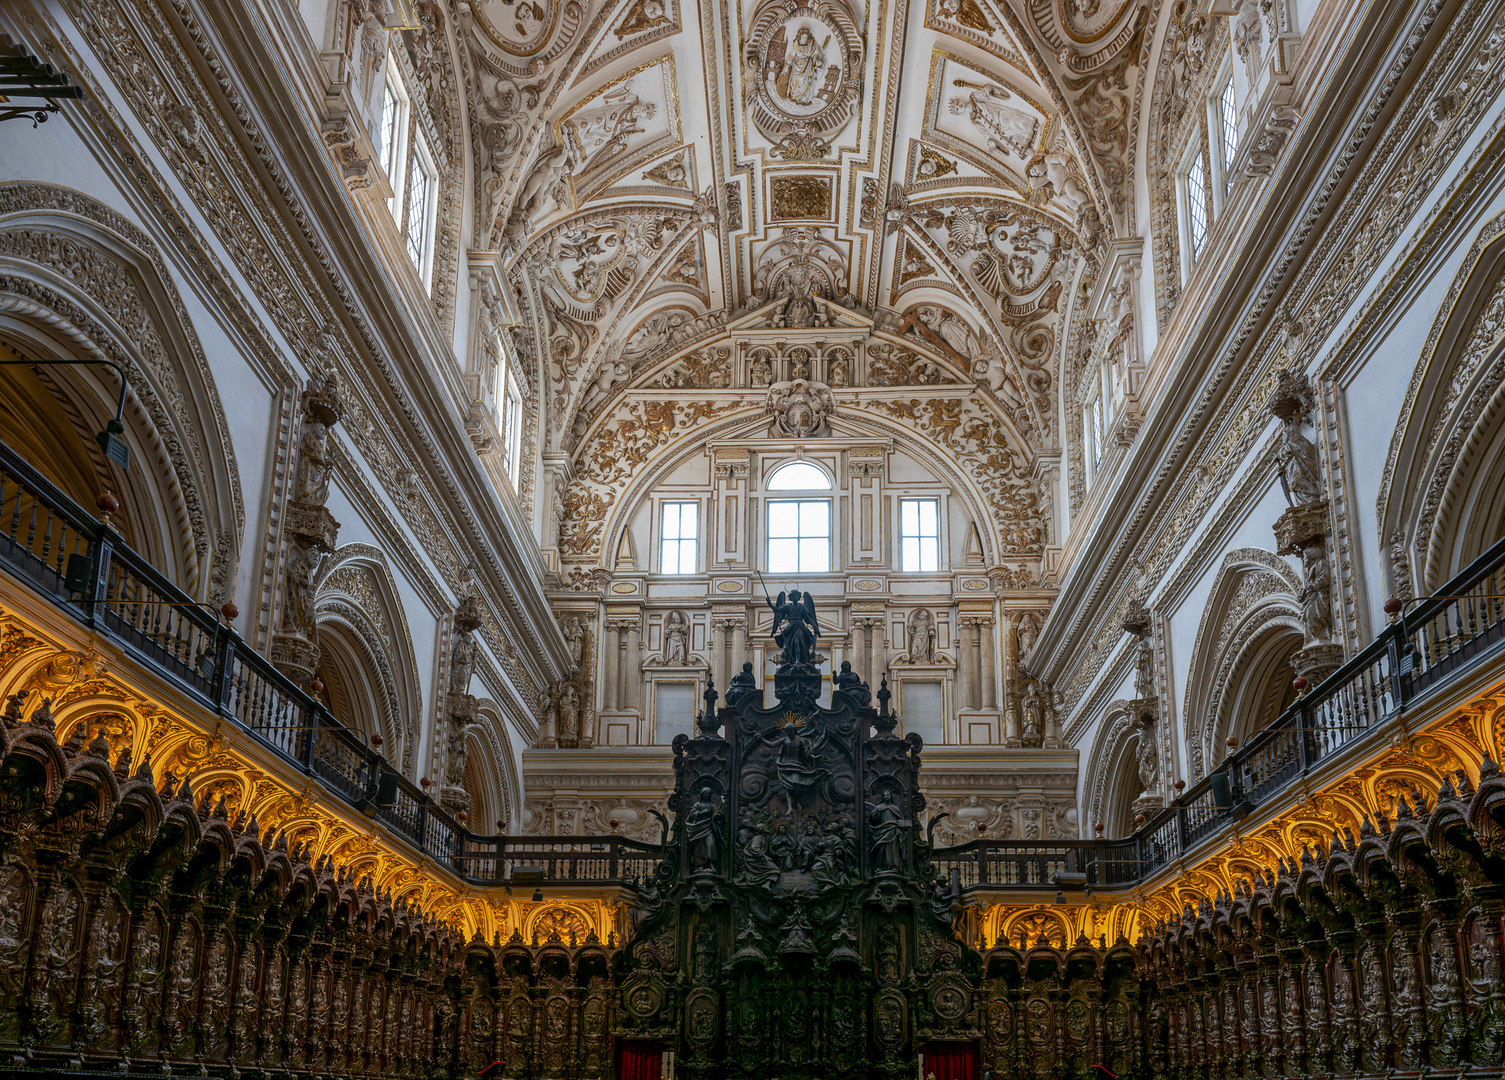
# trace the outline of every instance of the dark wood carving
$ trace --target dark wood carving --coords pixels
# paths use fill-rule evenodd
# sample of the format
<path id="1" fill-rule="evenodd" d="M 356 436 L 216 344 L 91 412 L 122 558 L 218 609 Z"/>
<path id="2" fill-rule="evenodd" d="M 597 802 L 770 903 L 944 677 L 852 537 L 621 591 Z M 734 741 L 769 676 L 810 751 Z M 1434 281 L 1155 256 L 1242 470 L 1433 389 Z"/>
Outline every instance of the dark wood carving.
<path id="1" fill-rule="evenodd" d="M 919 740 L 895 736 L 896 720 L 850 683 L 819 708 L 815 672 L 793 666 L 776 677 L 774 706 L 744 677 L 727 708 L 707 707 L 696 736 L 676 745 L 675 820 L 661 874 L 643 886 L 638 925 L 624 946 L 551 931 L 546 941 L 462 941 L 452 930 L 194 794 L 190 784 L 110 762 L 104 742 L 60 741 L 47 723 L 10 721 L 0 732 L 0 1059 L 31 1076 L 97 1071 L 118 1075 L 505 1077 L 515 1080 L 609 1080 L 615 1039 L 646 1039 L 673 1050 L 677 1075 L 688 1078 L 912 1076 L 921 1049 L 964 1043 L 993 1079 L 1086 1080 L 1099 1064 L 1124 1080 L 1250 1080 L 1287 1076 L 1497 1075 L 1505 1052 L 1505 777 L 1484 757 L 1476 787 L 1460 774 L 1433 793 L 1412 793 L 1382 815 L 1149 929 L 1138 942 L 1008 941 L 978 955 L 951 934 L 958 890 L 933 872 L 919 817 Z"/>

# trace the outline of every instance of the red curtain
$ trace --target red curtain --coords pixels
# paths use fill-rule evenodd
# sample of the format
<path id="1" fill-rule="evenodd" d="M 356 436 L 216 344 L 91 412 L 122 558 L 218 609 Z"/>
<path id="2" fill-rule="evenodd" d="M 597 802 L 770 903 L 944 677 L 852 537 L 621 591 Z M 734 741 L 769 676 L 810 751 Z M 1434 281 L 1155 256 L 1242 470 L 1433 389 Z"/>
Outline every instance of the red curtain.
<path id="1" fill-rule="evenodd" d="M 662 1066 L 663 1048 L 662 1044 L 654 1042 L 622 1040 L 619 1045 L 617 1076 L 618 1080 L 660 1080 Z"/>
<path id="2" fill-rule="evenodd" d="M 964 1042 L 927 1043 L 922 1047 L 924 1080 L 978 1080 L 978 1056 L 975 1044 Z"/>

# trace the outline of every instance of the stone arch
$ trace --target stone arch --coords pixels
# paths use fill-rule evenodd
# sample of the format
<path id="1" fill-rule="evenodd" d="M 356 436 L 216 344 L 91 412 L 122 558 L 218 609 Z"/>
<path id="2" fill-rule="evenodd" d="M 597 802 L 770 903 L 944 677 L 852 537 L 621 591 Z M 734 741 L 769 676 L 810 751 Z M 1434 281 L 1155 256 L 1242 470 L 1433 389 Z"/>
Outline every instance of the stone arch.
<path id="1" fill-rule="evenodd" d="M 1505 390 L 1505 217 L 1501 215 L 1487 223 L 1441 307 L 1409 385 L 1391 443 L 1377 504 L 1382 544 L 1390 545 L 1389 587 L 1393 595 L 1430 594 L 1505 534 Z"/>
<path id="2" fill-rule="evenodd" d="M 118 469 L 77 457 L 62 482 L 88 485 L 87 507 L 102 487 L 116 488 L 142 553 L 191 594 L 217 604 L 230 598 L 245 520 L 240 482 L 226 418 L 209 366 L 186 309 L 159 252 L 143 232 L 110 208 L 76 191 L 44 184 L 0 184 L 0 333 L 21 357 L 35 359 L 108 359 L 127 374 L 126 438 L 132 449 L 132 469 L 123 476 Z M 32 368 L 30 391 L 46 393 L 49 402 L 34 398 L 34 405 L 71 425 L 88 444 L 114 413 L 119 387 L 115 373 L 102 366 Z"/>
<path id="3" fill-rule="evenodd" d="M 1183 729 L 1192 781 L 1202 778 L 1224 755 L 1225 741 L 1231 734 L 1242 739 L 1270 724 L 1287 702 L 1291 691 L 1290 656 L 1303 645 L 1299 576 L 1284 558 L 1259 548 L 1241 548 L 1227 552 L 1218 571 L 1194 640 L 1183 709 Z"/>
<path id="4" fill-rule="evenodd" d="M 1048 508 L 1040 505 L 1038 496 L 1022 479 L 1005 481 L 980 476 L 975 458 L 964 459 L 957 446 L 948 445 L 912 427 L 875 413 L 847 411 L 832 417 L 832 427 L 842 435 L 883 438 L 924 464 L 936 476 L 945 478 L 979 532 L 985 562 L 991 565 L 1003 560 L 1039 558 L 1048 529 Z M 702 453 L 715 440 L 740 438 L 767 425 L 767 418 L 761 413 L 751 417 L 741 409 L 734 415 L 710 422 L 638 466 L 613 499 L 604 503 L 597 550 L 582 552 L 596 557 L 601 565 L 608 565 L 639 503 L 689 457 Z M 1032 515 L 1028 520 L 1021 512 L 1013 522 L 1001 522 L 996 504 L 984 484 L 989 484 L 996 499 L 1018 498 Z M 1025 459 L 1024 442 L 1006 418 L 996 417 L 1002 436 L 1020 440 L 1009 445 L 1021 461 Z M 1011 525 L 1016 530 L 1032 530 L 1036 542 L 1023 550 L 1002 531 Z"/>
<path id="5" fill-rule="evenodd" d="M 412 779 L 419 734 L 417 720 L 421 710 L 421 685 L 407 619 L 384 553 L 368 544 L 350 544 L 335 551 L 323 566 L 314 603 L 321 656 L 320 667 L 326 701 L 335 717 L 362 735 L 381 734 L 384 754 Z"/>
<path id="6" fill-rule="evenodd" d="M 478 699 L 476 721 L 467 734 L 467 765 L 465 786 L 472 799 L 472 814 L 476 823 L 474 831 L 485 834 L 497 829 L 497 820 L 504 820 L 507 826 L 501 832 L 520 832 L 520 779 L 517 774 L 516 759 L 500 705 L 489 699 Z"/>
<path id="7" fill-rule="evenodd" d="M 1132 834 L 1133 801 L 1141 792 L 1135 749 L 1137 738 L 1133 713 L 1127 700 L 1118 699 L 1108 705 L 1093 744 L 1086 773 L 1091 785 L 1086 800 L 1090 812 L 1083 823 L 1085 828 L 1094 828 L 1097 823 L 1104 824 L 1103 837 L 1110 838 Z"/>

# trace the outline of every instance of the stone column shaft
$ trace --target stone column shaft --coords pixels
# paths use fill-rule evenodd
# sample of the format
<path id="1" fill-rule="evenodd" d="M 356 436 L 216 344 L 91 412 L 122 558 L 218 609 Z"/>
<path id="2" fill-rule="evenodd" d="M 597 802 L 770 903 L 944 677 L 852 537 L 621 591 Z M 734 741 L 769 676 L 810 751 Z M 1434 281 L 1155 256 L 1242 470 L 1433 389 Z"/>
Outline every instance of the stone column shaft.
<path id="1" fill-rule="evenodd" d="M 972 626 L 970 621 L 959 621 L 957 630 L 958 638 L 956 653 L 957 662 L 956 669 L 957 700 L 959 709 L 970 709 L 974 707 L 973 699 L 972 656 L 974 647 Z"/>
<path id="2" fill-rule="evenodd" d="M 642 663 L 641 630 L 639 625 L 634 622 L 626 631 L 626 654 L 622 672 L 624 683 L 623 709 L 641 709 L 642 683 Z"/>
<path id="3" fill-rule="evenodd" d="M 982 708 L 987 709 L 995 709 L 997 705 L 996 671 L 997 663 L 992 620 L 981 622 L 982 643 L 981 648 L 981 666 L 980 679 L 982 683 Z"/>
<path id="4" fill-rule="evenodd" d="M 603 650 L 606 668 L 605 677 L 602 681 L 602 709 L 607 710 L 615 709 L 617 705 L 618 672 L 619 660 L 619 638 L 617 629 L 611 623 L 605 626 L 605 640 Z"/>

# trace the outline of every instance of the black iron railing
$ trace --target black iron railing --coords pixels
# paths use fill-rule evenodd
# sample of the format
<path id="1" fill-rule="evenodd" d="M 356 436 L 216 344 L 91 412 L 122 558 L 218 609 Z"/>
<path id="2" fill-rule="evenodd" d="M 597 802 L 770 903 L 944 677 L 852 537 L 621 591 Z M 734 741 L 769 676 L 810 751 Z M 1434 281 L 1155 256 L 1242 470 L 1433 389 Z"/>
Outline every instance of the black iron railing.
<path id="1" fill-rule="evenodd" d="M 174 683 L 205 710 L 239 724 L 293 767 L 318 779 L 335 798 L 376 819 L 421 852 L 477 884 L 507 884 L 515 866 L 544 867 L 547 882 L 603 884 L 644 880 L 657 865 L 659 848 L 615 837 L 547 839 L 474 835 L 395 768 L 366 740 L 337 721 L 320 703 L 276 669 L 221 620 L 170 581 L 5 445 L 0 443 L 0 565 L 86 625 L 109 638 L 150 669 Z"/>
<path id="2" fill-rule="evenodd" d="M 1438 595 L 1399 615 L 1371 643 L 1232 754 L 1213 772 L 1149 819 L 1129 839 L 1076 842 L 980 840 L 935 851 L 934 860 L 945 869 L 958 866 L 964 887 L 1008 889 L 1043 883 L 1057 888 L 1057 874 L 1084 874 L 1088 887 L 1129 884 L 1147 877 L 1244 816 L 1288 791 L 1293 782 L 1418 704 L 1427 695 L 1470 670 L 1483 658 L 1505 654 L 1505 542 L 1504 538 L 1439 590 Z"/>
<path id="3" fill-rule="evenodd" d="M 659 864 L 662 848 L 617 837 L 514 837 L 474 835 L 240 637 L 166 578 L 5 446 L 0 443 L 0 565 L 181 688 L 207 710 L 237 723 L 347 804 L 377 819 L 419 850 L 476 884 L 532 882 L 599 884 L 643 882 Z M 1056 889 L 1064 881 L 1098 887 L 1130 885 L 1152 874 L 1262 804 L 1277 798 L 1298 778 L 1416 705 L 1420 699 L 1473 669 L 1479 660 L 1505 651 L 1505 544 L 1503 539 L 1440 590 L 1439 595 L 1396 617 L 1370 644 L 1131 836 L 1120 840 L 1060 841 L 979 840 L 934 851 L 933 860 L 949 876 L 954 869 L 964 889 Z"/>

